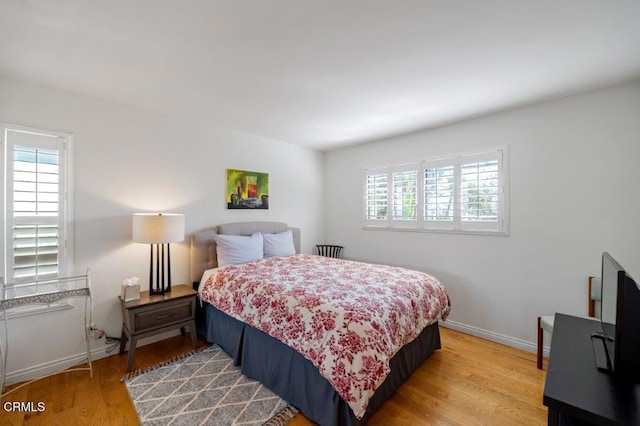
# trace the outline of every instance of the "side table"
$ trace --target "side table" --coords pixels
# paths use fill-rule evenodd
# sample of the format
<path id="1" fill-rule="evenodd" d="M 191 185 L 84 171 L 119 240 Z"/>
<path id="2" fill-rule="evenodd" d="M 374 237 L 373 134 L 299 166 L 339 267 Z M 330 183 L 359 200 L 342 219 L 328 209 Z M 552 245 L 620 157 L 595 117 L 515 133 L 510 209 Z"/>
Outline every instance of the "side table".
<path id="1" fill-rule="evenodd" d="M 185 327 L 189 327 L 193 345 L 195 349 L 197 345 L 195 318 L 197 292 L 187 285 L 172 286 L 171 292 L 160 295 L 150 295 L 148 291 L 141 292 L 139 300 L 124 302 L 120 297 L 123 319 L 122 336 L 120 346 L 120 354 L 124 353 L 126 341 L 130 340 L 130 344 L 127 363 L 127 372 L 131 371 L 133 363 L 137 341 L 143 338 L 180 328 L 182 334 L 185 335 Z"/>

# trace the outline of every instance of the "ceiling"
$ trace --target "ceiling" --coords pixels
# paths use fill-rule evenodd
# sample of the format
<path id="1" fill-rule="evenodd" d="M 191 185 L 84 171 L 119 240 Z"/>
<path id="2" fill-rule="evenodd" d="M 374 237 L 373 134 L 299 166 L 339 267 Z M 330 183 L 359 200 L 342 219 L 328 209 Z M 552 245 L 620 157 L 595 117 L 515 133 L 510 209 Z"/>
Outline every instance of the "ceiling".
<path id="1" fill-rule="evenodd" d="M 2 0 L 0 15 L 0 74 L 85 94 L 186 119 L 209 123 L 324 151 L 432 127 L 517 106 L 626 81 L 640 76 L 640 0 L 414 0 L 120 0 L 98 1 L 76 0 Z"/>

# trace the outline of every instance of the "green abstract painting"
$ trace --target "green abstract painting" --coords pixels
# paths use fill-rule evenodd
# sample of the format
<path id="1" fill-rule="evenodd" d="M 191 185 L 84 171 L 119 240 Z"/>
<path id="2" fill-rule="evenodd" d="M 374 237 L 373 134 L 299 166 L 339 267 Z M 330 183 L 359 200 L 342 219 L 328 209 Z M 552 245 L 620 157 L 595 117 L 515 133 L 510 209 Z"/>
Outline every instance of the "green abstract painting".
<path id="1" fill-rule="evenodd" d="M 268 173 L 256 172 L 232 169 L 227 169 L 227 189 L 226 196 L 228 209 L 269 209 Z"/>

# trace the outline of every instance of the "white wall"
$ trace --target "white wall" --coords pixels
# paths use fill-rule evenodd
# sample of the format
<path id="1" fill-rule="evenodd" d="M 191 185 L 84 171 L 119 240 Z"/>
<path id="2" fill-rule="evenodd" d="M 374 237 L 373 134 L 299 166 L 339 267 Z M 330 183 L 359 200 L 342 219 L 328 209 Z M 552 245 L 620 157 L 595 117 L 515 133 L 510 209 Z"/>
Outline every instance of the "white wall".
<path id="1" fill-rule="evenodd" d="M 556 312 L 586 315 L 587 275 L 600 275 L 601 251 L 608 251 L 640 281 L 640 80 L 624 85 L 474 119 L 418 133 L 330 152 L 326 156 L 326 188 L 325 241 L 345 245 L 344 255 L 349 258 L 404 266 L 432 273 L 444 282 L 452 298 L 451 327 L 529 350 L 534 348 L 537 315 Z M 510 237 L 362 230 L 362 174 L 365 167 L 405 162 L 506 144 L 510 145 Z"/>
<path id="2" fill-rule="evenodd" d="M 111 335 L 120 335 L 121 315 L 117 299 L 122 278 L 132 275 L 147 277 L 148 246 L 131 243 L 131 213 L 142 211 L 185 212 L 188 234 L 224 222 L 256 220 L 283 221 L 302 229 L 302 251 L 311 253 L 313 245 L 322 241 L 345 244 L 345 257 L 399 265 L 433 273 L 442 279 L 451 294 L 453 308 L 449 323 L 462 330 L 524 348 L 533 349 L 536 315 L 558 311 L 581 314 L 586 312 L 586 275 L 599 275 L 600 252 L 608 249 L 635 277 L 640 278 L 639 164 L 640 154 L 640 82 L 501 113 L 414 134 L 322 154 L 315 151 L 199 123 L 186 122 L 89 97 L 0 77 L 0 121 L 69 132 L 75 135 L 75 268 L 78 274 L 91 267 L 95 300 L 94 321 Z M 362 230 L 362 171 L 365 167 L 468 151 L 509 143 L 511 150 L 511 233 L 507 238 L 445 234 L 375 231 Z M 15 379 L 22 379 L 37 370 L 72 361 L 82 350 L 81 308 L 11 320 L 8 372 Z M 239 168 L 270 173 L 270 209 L 266 211 L 227 211 L 224 204 L 225 168 Z M 173 282 L 189 281 L 188 240 L 172 246 Z M 93 342 L 99 352 L 102 342 Z"/>
<path id="3" fill-rule="evenodd" d="M 189 234 L 221 223 L 258 220 L 281 221 L 300 228 L 302 251 L 309 253 L 323 235 L 324 154 L 310 149 L 223 129 L 204 123 L 190 123 L 77 94 L 47 88 L 0 76 L 0 121 L 73 133 L 75 140 L 75 269 L 78 274 L 91 267 L 94 302 L 94 321 L 111 335 L 120 337 L 122 318 L 117 297 L 124 277 L 136 275 L 143 279 L 143 291 L 148 288 L 148 246 L 131 242 L 131 217 L 134 212 L 155 211 L 185 213 L 187 238 L 184 243 L 172 244 L 172 283 L 189 283 Z M 80 308 L 11 320 L 8 370 L 10 377 L 21 378 L 39 367 L 46 371 L 47 363 L 58 363 L 83 351 L 83 333 Z M 226 210 L 226 167 L 270 173 L 270 209 L 262 211 Z M 103 347 L 101 342 L 93 342 L 94 349 Z"/>

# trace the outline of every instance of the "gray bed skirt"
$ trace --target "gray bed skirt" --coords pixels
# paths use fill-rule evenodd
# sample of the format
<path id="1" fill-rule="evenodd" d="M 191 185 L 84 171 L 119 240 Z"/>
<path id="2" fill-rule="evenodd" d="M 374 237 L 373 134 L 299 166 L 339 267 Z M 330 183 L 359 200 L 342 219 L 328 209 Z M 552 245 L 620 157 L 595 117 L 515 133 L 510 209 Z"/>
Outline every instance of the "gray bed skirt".
<path id="1" fill-rule="evenodd" d="M 395 391 L 422 363 L 434 351 L 441 348 L 438 323 L 426 327 L 416 339 L 403 347 L 390 361 L 391 372 L 373 396 L 362 420 L 357 419 L 348 405 L 339 395 L 313 364 L 293 349 L 276 339 L 248 325 L 233 318 L 208 304 L 205 309 L 206 315 L 206 338 L 209 342 L 219 344 L 234 360 L 234 364 L 240 367 L 243 374 L 259 381 L 289 403 L 297 408 L 306 416 L 320 425 L 363 425 Z"/>

